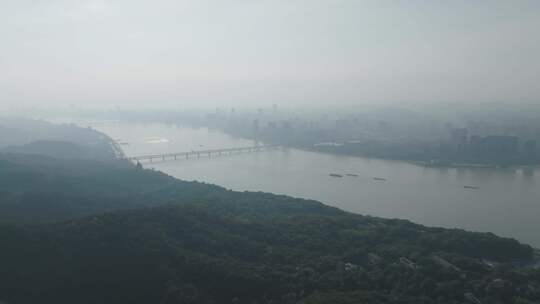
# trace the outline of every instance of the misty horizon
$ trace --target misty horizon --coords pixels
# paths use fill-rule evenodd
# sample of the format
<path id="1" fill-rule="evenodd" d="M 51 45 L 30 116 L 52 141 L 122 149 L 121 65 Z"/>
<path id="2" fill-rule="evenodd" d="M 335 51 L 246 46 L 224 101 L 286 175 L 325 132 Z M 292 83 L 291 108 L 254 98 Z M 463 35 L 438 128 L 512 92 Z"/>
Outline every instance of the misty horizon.
<path id="1" fill-rule="evenodd" d="M 540 4 L 535 1 L 432 1 L 259 1 L 155 1 L 151 7 L 144 1 L 104 0 L 75 1 L 51 0 L 47 1 L 3 1 L 0 9 L 1 57 L 0 108 L 65 106 L 132 107 L 191 105 L 213 106 L 266 104 L 309 105 L 332 104 L 387 104 L 453 102 L 467 103 L 484 102 L 538 102 L 540 95 L 540 88 L 534 84 L 539 75 L 540 34 Z"/>

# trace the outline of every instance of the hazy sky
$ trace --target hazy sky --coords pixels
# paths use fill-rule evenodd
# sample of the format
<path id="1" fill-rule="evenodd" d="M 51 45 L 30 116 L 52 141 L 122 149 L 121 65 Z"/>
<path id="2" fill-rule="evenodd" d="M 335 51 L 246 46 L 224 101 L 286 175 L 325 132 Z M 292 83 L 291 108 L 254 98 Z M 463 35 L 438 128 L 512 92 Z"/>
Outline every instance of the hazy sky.
<path id="1" fill-rule="evenodd" d="M 410 0 L 396 1 L 372 0 L 43 0 L 0 0 L 0 104 L 4 107 L 47 104 L 142 105 L 272 103 L 284 104 L 305 103 L 323 103 L 478 101 L 540 101 L 540 1 L 500 0 Z"/>

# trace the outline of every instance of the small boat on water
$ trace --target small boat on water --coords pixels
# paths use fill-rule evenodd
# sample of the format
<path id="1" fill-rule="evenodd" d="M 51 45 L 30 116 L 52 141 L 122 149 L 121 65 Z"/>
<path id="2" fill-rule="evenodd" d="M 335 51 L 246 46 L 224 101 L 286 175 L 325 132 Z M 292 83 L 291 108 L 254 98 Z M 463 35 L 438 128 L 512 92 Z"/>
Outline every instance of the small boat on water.
<path id="1" fill-rule="evenodd" d="M 479 187 L 473 186 L 464 185 L 463 187 L 466 189 L 475 189 L 473 190 L 479 189 Z"/>
<path id="2" fill-rule="evenodd" d="M 331 173 L 330 172 L 329 176 L 338 178 L 342 178 L 343 176 L 344 175 Z"/>
<path id="3" fill-rule="evenodd" d="M 372 178 L 376 181 L 387 181 L 387 179 L 378 177 L 377 177 Z"/>
<path id="4" fill-rule="evenodd" d="M 354 174 L 346 174 L 346 176 L 353 177 L 357 177 L 360 175 Z"/>

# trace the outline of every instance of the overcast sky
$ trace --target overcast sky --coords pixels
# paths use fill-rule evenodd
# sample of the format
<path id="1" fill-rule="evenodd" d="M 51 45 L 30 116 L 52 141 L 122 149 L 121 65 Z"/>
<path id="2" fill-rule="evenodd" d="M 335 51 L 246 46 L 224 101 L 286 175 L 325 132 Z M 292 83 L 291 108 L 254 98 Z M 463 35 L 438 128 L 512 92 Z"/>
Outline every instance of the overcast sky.
<path id="1" fill-rule="evenodd" d="M 372 0 L 30 0 L 0 0 L 0 106 L 90 104 L 107 106 L 204 104 L 215 105 L 276 103 L 280 104 L 410 102 L 540 101 L 540 1 L 500 0 L 410 0 L 396 1 Z"/>

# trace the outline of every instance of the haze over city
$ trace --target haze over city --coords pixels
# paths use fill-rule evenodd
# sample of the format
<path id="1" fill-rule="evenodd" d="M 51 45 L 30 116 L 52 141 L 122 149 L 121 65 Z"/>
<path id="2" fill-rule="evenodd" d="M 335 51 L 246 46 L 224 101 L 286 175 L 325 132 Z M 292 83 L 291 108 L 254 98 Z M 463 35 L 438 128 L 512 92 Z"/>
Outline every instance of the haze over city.
<path id="1" fill-rule="evenodd" d="M 48 107 L 73 105 L 107 107 L 118 105 L 123 107 L 197 105 L 221 106 L 228 104 L 240 105 L 267 104 L 342 104 L 434 102 L 537 102 L 540 96 L 540 89 L 536 82 L 540 75 L 540 3 L 536 1 L 456 1 L 282 0 L 232 1 L 204 0 L 169 1 L 111 0 L 68 1 L 62 0 L 34 1 L 4 1 L 0 2 L 0 102 L 3 108 L 30 106 Z"/>
<path id="2" fill-rule="evenodd" d="M 540 0 L 0 0 L 0 304 L 540 304 L 540 61 Z"/>

